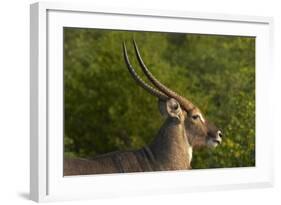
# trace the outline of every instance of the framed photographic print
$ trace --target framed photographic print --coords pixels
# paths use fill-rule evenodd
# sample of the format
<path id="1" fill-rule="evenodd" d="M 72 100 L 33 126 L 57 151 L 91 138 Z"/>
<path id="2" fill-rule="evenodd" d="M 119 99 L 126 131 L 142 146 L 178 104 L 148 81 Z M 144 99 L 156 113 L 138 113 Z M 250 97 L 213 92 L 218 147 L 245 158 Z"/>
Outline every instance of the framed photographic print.
<path id="1" fill-rule="evenodd" d="M 98 8 L 92 5 L 74 5 L 51 3 L 37 3 L 31 5 L 31 86 L 31 148 L 30 153 L 31 167 L 30 198 L 36 201 L 68 200 L 73 199 L 136 195 L 140 194 L 165 193 L 273 186 L 272 138 L 272 124 L 267 120 L 271 115 L 264 108 L 270 106 L 270 93 L 272 73 L 272 19 L 268 17 L 258 17 L 195 13 L 191 12 Z"/>

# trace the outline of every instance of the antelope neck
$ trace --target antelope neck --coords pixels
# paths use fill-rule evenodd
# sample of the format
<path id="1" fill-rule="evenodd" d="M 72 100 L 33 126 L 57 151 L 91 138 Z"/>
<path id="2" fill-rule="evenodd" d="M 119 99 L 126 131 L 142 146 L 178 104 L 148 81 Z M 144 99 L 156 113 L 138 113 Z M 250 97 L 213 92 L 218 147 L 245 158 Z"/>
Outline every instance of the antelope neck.
<path id="1" fill-rule="evenodd" d="M 157 162 L 158 163 L 167 170 L 190 169 L 190 164 L 192 156 L 192 148 L 188 141 L 185 129 L 183 123 L 180 123 L 173 119 L 168 118 L 162 126 L 157 135 L 155 139 L 149 147 L 154 155 Z"/>

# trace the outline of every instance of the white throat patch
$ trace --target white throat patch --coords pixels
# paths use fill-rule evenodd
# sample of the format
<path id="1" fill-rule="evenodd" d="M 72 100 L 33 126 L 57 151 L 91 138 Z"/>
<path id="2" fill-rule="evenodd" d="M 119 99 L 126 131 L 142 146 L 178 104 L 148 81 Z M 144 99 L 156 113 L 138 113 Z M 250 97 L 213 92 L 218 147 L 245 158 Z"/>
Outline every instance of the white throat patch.
<path id="1" fill-rule="evenodd" d="M 192 153 L 193 151 L 191 146 L 190 145 L 187 149 L 189 157 L 189 165 L 191 163 L 192 159 Z"/>

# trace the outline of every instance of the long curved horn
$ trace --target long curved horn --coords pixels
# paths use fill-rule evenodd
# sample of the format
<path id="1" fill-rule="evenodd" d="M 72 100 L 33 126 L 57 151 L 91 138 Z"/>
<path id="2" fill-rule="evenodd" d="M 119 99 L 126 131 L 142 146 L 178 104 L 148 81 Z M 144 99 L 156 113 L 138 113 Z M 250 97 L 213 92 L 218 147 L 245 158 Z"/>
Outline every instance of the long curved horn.
<path id="1" fill-rule="evenodd" d="M 126 47 L 125 42 L 123 42 L 123 46 L 124 58 L 128 69 L 130 73 L 136 82 L 143 88 L 151 94 L 157 97 L 161 100 L 165 101 L 169 99 L 170 98 L 161 92 L 152 87 L 143 81 L 138 75 L 132 66 L 129 60 L 127 51 Z"/>
<path id="2" fill-rule="evenodd" d="M 153 76 L 153 75 L 148 69 L 144 63 L 141 57 L 139 50 L 135 41 L 136 40 L 133 40 L 135 51 L 136 52 L 138 61 L 143 71 L 147 77 L 153 84 L 157 88 L 168 96 L 177 100 L 181 105 L 184 109 L 188 110 L 193 108 L 194 106 L 192 103 L 185 98 L 181 96 L 164 85 Z"/>

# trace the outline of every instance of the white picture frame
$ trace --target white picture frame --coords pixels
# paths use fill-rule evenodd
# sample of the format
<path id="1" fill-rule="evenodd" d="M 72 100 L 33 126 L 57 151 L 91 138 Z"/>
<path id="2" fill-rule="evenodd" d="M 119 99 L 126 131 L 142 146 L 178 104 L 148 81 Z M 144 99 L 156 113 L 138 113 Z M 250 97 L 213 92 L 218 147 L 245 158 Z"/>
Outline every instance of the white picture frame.
<path id="1" fill-rule="evenodd" d="M 88 199 L 102 197 L 127 196 L 133 195 L 213 190 L 259 187 L 268 187 L 273 186 L 273 126 L 268 120 L 271 114 L 262 108 L 270 106 L 271 90 L 273 74 L 272 58 L 273 36 L 273 19 L 269 17 L 248 16 L 190 12 L 146 10 L 118 8 L 98 8 L 94 5 L 40 2 L 31 5 L 30 20 L 30 113 L 31 124 L 30 131 L 30 198 L 36 202 L 46 201 L 80 199 Z M 62 168 L 63 151 L 62 130 L 62 68 L 63 64 L 62 45 L 62 30 L 63 26 L 74 27 L 121 29 L 132 30 L 161 31 L 174 31 L 194 33 L 251 36 L 256 36 L 256 166 L 251 168 L 239 168 L 167 172 L 118 174 L 68 177 L 63 177 Z M 266 136 L 266 140 L 261 139 Z"/>

